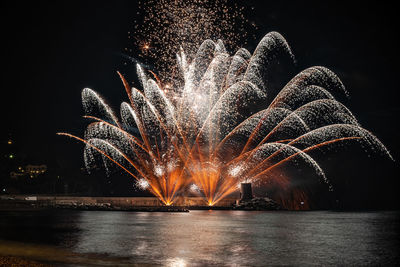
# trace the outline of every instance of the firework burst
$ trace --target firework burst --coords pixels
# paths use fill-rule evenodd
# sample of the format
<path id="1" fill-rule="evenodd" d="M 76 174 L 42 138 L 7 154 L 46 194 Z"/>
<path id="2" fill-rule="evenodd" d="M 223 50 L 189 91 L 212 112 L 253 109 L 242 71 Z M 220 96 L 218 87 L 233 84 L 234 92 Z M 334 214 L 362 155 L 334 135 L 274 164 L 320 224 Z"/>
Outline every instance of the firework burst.
<path id="1" fill-rule="evenodd" d="M 141 90 L 130 87 L 127 81 L 120 75 L 130 101 L 121 103 L 120 119 L 96 92 L 87 88 L 82 91 L 83 104 L 88 118 L 94 120 L 87 128 L 84 139 L 76 138 L 86 144 L 84 156 L 88 170 L 100 159 L 107 170 L 116 165 L 138 181 L 138 185 L 149 190 L 166 205 L 171 205 L 177 196 L 189 190 L 200 192 L 208 205 L 213 205 L 236 190 L 239 183 L 244 181 L 259 184 L 271 182 L 284 188 L 295 179 L 275 175 L 275 170 L 289 163 L 302 163 L 312 168 L 321 180 L 332 190 L 330 182 L 316 160 L 311 157 L 309 152 L 324 147 L 330 148 L 349 142 L 356 142 L 371 152 L 379 152 L 391 158 L 389 152 L 375 136 L 361 127 L 352 113 L 342 104 L 335 99 L 335 95 L 349 95 L 337 75 L 326 68 L 317 66 L 306 69 L 293 78 L 274 96 L 271 83 L 264 74 L 272 70 L 277 57 L 293 61 L 293 54 L 285 39 L 278 32 L 271 32 L 261 40 L 253 54 L 241 47 L 234 55 L 229 55 L 222 41 L 206 40 L 200 45 L 192 61 L 181 48 L 177 55 L 177 64 L 184 82 L 180 87 L 150 77 L 158 77 L 137 64 L 137 73 L 141 83 Z"/>

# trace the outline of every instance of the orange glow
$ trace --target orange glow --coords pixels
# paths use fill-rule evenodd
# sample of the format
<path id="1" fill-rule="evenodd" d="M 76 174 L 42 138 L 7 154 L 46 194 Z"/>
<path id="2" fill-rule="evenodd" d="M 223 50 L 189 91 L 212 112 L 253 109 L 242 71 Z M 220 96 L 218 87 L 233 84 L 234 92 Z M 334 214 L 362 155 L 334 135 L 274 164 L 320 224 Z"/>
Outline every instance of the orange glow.
<path id="1" fill-rule="evenodd" d="M 229 176 L 222 177 L 219 170 L 215 169 L 209 169 L 205 168 L 198 171 L 193 174 L 192 178 L 194 182 L 198 185 L 202 192 L 204 196 L 206 202 L 209 206 L 213 206 L 225 197 L 237 190 L 237 179 Z"/>

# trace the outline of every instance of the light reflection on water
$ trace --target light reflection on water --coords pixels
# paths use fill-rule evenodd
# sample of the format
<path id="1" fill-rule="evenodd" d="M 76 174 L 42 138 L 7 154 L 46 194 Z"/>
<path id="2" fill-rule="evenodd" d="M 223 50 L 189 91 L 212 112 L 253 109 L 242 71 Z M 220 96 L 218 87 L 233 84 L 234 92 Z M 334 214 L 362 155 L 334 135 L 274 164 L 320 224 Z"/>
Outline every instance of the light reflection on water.
<path id="1" fill-rule="evenodd" d="M 0 255 L 13 255 L 48 261 L 57 264 L 76 265 L 92 263 L 99 265 L 129 265 L 133 263 L 142 264 L 185 267 L 198 265 L 239 266 L 291 265 L 362 265 L 393 264 L 399 261 L 398 251 L 399 241 L 399 212 L 256 212 L 234 211 L 192 211 L 188 213 L 105 212 L 101 211 L 75 211 L 39 212 L 0 212 Z"/>

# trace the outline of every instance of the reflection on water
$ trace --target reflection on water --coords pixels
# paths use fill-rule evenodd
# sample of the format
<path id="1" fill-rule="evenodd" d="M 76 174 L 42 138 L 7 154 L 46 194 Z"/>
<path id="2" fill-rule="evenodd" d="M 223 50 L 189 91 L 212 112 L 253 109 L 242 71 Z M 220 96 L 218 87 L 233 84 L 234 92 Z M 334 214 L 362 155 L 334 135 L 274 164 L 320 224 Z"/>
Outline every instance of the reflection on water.
<path id="1" fill-rule="evenodd" d="M 65 265 L 84 265 L 89 263 L 106 266 L 139 264 L 174 266 L 212 265 L 241 266 L 290 265 L 384 265 L 399 262 L 398 250 L 399 212 L 255 212 L 233 211 L 192 211 L 188 213 L 168 213 L 80 211 L 37 212 L 0 212 L 0 255 L 15 255 Z"/>

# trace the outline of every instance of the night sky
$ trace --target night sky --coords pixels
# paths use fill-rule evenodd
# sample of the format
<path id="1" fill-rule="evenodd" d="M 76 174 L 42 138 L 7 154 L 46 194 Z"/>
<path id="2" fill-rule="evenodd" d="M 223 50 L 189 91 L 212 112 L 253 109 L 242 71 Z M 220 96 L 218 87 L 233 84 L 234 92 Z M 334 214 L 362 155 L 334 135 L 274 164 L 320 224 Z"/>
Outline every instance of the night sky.
<path id="1" fill-rule="evenodd" d="M 19 3 L 10 1 L 2 4 L 1 28 L 2 44 L 2 98 L 1 112 L 3 119 L 2 136 L 12 133 L 22 152 L 35 162 L 56 163 L 65 167 L 78 169 L 83 166 L 82 145 L 70 139 L 55 135 L 59 131 L 65 131 L 82 136 L 87 122 L 82 118 L 81 91 L 85 86 L 94 89 L 106 98 L 112 107 L 119 109 L 119 103 L 127 100 L 124 89 L 116 72 L 120 71 L 131 76 L 134 70 L 133 65 L 123 65 L 126 61 L 121 55 L 126 47 L 132 46 L 127 33 L 133 29 L 133 22 L 138 11 L 136 1 L 63 1 Z M 398 74 L 398 49 L 395 8 L 386 4 L 367 4 L 363 2 L 338 5 L 337 1 L 296 1 L 239 1 L 254 8 L 250 20 L 258 25 L 259 29 L 255 34 L 257 38 L 246 47 L 252 52 L 261 37 L 270 31 L 278 31 L 286 38 L 296 57 L 298 72 L 310 66 L 321 65 L 329 68 L 341 78 L 352 98 L 343 102 L 355 114 L 363 127 L 373 132 L 388 148 L 397 162 L 391 164 L 378 159 L 376 165 L 367 169 L 367 174 L 374 168 L 384 168 L 383 175 L 379 179 L 389 187 L 397 186 L 398 166 L 400 151 L 397 129 L 399 110 Z M 346 161 L 354 161 L 355 170 L 372 161 L 349 157 Z M 328 169 L 333 170 L 341 167 L 340 161 L 334 160 Z M 332 171 L 328 175 L 340 175 Z M 386 195 L 384 190 L 378 194 Z"/>

